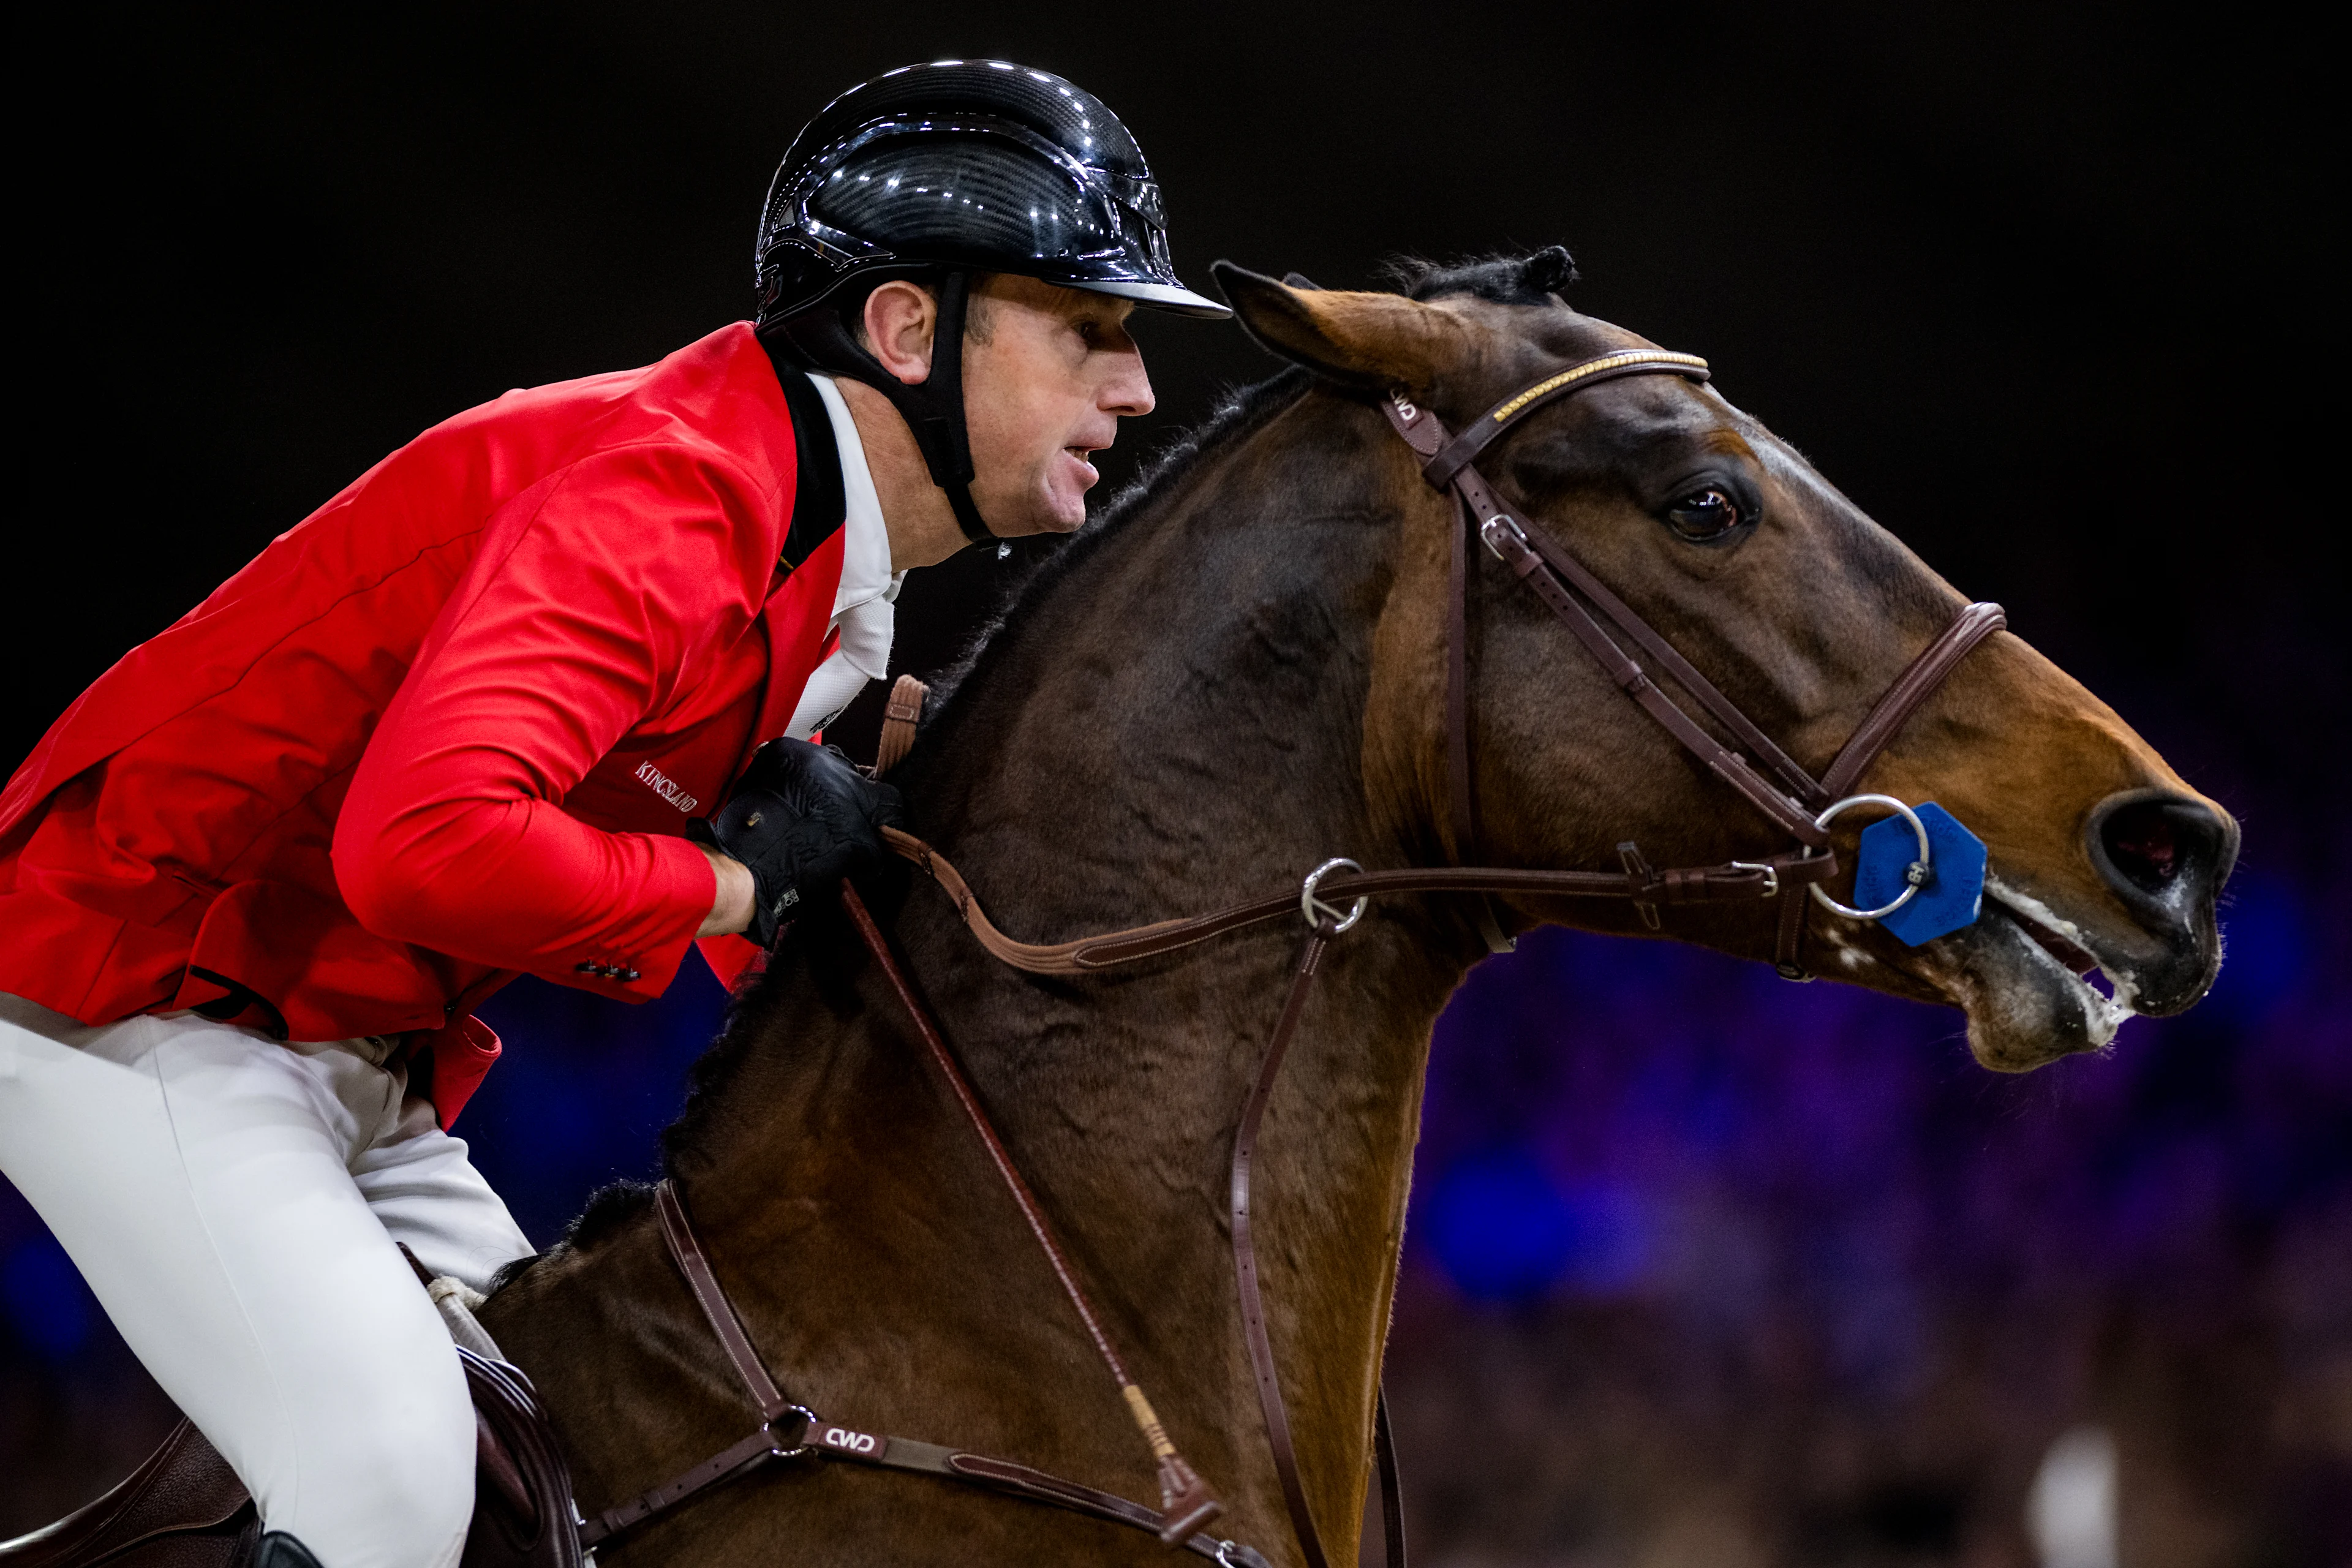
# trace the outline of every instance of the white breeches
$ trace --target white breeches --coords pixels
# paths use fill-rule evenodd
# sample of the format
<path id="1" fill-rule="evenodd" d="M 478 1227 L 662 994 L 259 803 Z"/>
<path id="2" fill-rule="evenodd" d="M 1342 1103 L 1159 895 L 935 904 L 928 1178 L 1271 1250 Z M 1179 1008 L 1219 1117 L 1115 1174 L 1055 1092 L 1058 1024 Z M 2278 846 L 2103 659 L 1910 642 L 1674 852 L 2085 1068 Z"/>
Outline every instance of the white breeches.
<path id="1" fill-rule="evenodd" d="M 404 1078 L 340 1047 L 289 1047 L 188 1014 L 88 1027 L 16 997 L 0 994 L 0 1167 L 47 1223 L 134 1353 L 247 1483 L 268 1529 L 294 1534 L 328 1568 L 446 1568 L 458 1561 L 472 1506 L 475 1438 L 469 1395 L 446 1330 L 395 1243 L 406 1243 L 431 1270 L 481 1287 L 497 1268 L 531 1249 L 502 1203 L 468 1163 L 466 1144 L 437 1129 L 426 1101 L 404 1099 Z"/>

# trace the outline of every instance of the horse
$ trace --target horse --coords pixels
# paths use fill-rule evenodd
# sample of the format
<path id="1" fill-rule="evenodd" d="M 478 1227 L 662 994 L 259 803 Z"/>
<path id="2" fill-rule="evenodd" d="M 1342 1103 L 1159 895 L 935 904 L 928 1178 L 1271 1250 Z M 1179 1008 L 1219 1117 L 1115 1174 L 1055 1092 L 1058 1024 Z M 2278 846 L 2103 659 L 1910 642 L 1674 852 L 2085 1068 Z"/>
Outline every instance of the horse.
<path id="1" fill-rule="evenodd" d="M 1232 902 L 1343 854 L 1373 868 L 1455 861 L 1443 730 L 1450 500 L 1426 484 L 1378 405 L 1398 392 L 1459 427 L 1515 388 L 1644 339 L 1568 307 L 1559 251 L 1422 273 L 1401 293 L 1315 290 L 1221 269 L 1244 325 L 1293 366 L 1234 399 L 1042 568 L 939 697 L 894 781 L 1003 928 L 1044 942 Z M 1083 1332 L 874 962 L 841 919 L 811 915 L 736 1002 L 665 1145 L 665 1163 L 760 1353 L 795 1400 L 886 1429 L 1002 1454 L 1110 1491 L 1146 1496 L 1151 1473 Z M 1243 1347 L 1222 1199 L 1233 1127 L 1295 955 L 1291 937 L 1265 928 L 1095 975 L 1030 975 L 980 958 L 951 901 L 905 876 L 867 879 L 865 890 L 1175 1438 L 1225 1502 L 1218 1530 L 1280 1562 L 1300 1562 Z M 2015 636 L 1996 634 L 1958 666 L 1868 772 L 1868 789 L 1945 806 L 1989 846 L 1988 899 L 1976 923 L 1913 949 L 1875 926 L 1811 915 L 1827 978 L 1962 1009 L 1977 1061 L 2010 1072 L 2107 1044 L 2126 1012 L 2177 1013 L 2209 989 L 2221 962 L 2213 900 L 2234 859 L 2238 828 L 2100 701 Z M 1481 459 L 1494 481 L 1800 760 L 1818 769 L 1963 601 L 1921 562 L 1711 384 L 1646 375 L 1596 387 L 1538 413 Z M 1384 900 L 1330 947 L 1261 1136 L 1256 1218 L 1272 1342 L 1288 1385 L 1304 1493 L 1338 1560 L 1353 1561 L 1432 1023 L 1486 946 L 1475 899 Z M 1483 560 L 1469 581 L 1468 733 L 1485 861 L 1528 868 L 1610 867 L 1622 841 L 1675 865 L 1759 858 L 1770 827 L 1648 720 L 1506 574 Z M 535 1381 L 564 1438 L 583 1510 L 637 1493 L 740 1436 L 745 1394 L 667 1252 L 642 1190 L 601 1194 L 562 1242 L 489 1299 L 483 1321 Z M 1150 1561 L 1159 1548 L 1115 1526 L 916 1478 L 816 1465 L 721 1488 L 615 1542 L 619 1563 Z M 1773 954 L 1771 906 L 1713 903 L 1662 911 L 1661 935 L 1761 960 Z M 1631 905 L 1501 896 L 1502 922 L 1651 934 Z"/>
<path id="2" fill-rule="evenodd" d="M 1474 544 L 1468 567 L 1464 718 L 1478 825 L 1469 844 L 1449 797 L 1447 623 L 1456 503 L 1429 483 L 1382 405 L 1432 409 L 1455 430 L 1517 389 L 1646 340 L 1566 304 L 1570 264 L 1558 249 L 1408 274 L 1399 292 L 1322 290 L 1220 268 L 1242 323 L 1290 365 L 1230 401 L 1043 564 L 938 695 L 893 783 L 1003 930 L 1049 942 L 1294 888 L 1319 864 L 1615 868 L 1623 844 L 1666 866 L 1764 861 L 1784 837 L 1633 703 L 1539 604 Z M 794 1403 L 866 1428 L 989 1453 L 1128 1498 L 1149 1496 L 1152 1465 L 1071 1308 L 876 956 L 840 911 L 812 908 L 732 1003 L 663 1147 L 666 1172 L 756 1353 Z M 1280 1563 L 1306 1562 L 1271 1452 L 1230 1270 L 1225 1191 L 1234 1126 L 1297 959 L 1298 929 L 1265 923 L 1094 974 L 1031 974 L 982 956 L 955 902 L 902 866 L 857 882 L 1166 1428 L 1224 1505 L 1215 1531 Z M 2107 1045 L 2126 1015 L 2179 1012 L 2210 987 L 2221 960 L 2214 907 L 2239 832 L 2106 706 L 2011 633 L 1978 645 L 1912 714 L 1858 787 L 1947 809 L 1989 847 L 1982 915 L 1921 946 L 1807 905 L 1805 934 L 1826 978 L 1962 1010 L 1974 1058 L 2006 1073 Z M 1535 411 L 1479 458 L 1498 493 L 1611 587 L 1796 760 L 1817 772 L 1964 603 L 1954 590 L 1711 383 L 1640 374 Z M 1335 1561 L 1355 1562 L 1432 1024 L 1490 938 L 1551 922 L 1774 960 L 1780 899 L 1659 907 L 1510 892 L 1382 899 L 1327 946 L 1257 1139 L 1254 1225 L 1271 1345 L 1287 1389 L 1300 1488 Z M 551 1412 L 590 1518 L 726 1449 L 758 1418 L 670 1248 L 652 1190 L 626 1184 L 599 1193 L 558 1244 L 503 1279 L 478 1315 Z M 1147 1534 L 937 1479 L 814 1461 L 771 1464 L 614 1537 L 600 1552 L 620 1566 L 1162 1561 Z M 1859 821 L 1833 828 L 1846 865 Z"/>

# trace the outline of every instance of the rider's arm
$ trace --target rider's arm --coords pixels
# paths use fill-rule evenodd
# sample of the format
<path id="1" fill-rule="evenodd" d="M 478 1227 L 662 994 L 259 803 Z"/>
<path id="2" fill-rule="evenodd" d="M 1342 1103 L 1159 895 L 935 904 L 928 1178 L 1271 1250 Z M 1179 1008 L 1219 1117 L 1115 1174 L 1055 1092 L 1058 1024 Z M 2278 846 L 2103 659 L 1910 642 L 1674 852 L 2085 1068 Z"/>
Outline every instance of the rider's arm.
<path id="1" fill-rule="evenodd" d="M 775 501 L 747 491 L 729 470 L 669 448 L 646 446 L 601 454 L 558 477 L 522 515 L 495 524 L 469 576 L 446 607 L 366 749 L 339 816 L 332 851 L 338 886 L 359 920 L 375 932 L 467 959 L 578 984 L 582 963 L 640 976 L 597 984 L 645 996 L 667 985 L 691 939 L 719 914 L 723 891 L 705 850 L 679 837 L 603 831 L 567 814 L 559 803 L 639 720 L 663 710 L 719 636 L 740 632 L 756 614 L 772 566 L 772 531 L 758 521 Z"/>

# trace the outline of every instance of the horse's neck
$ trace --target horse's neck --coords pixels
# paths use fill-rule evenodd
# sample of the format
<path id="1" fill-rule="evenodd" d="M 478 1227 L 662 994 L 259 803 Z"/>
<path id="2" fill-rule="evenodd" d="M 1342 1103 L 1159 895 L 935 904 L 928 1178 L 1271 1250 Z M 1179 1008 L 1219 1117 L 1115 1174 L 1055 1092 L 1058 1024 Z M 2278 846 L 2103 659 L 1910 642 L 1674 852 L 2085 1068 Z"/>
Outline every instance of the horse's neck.
<path id="1" fill-rule="evenodd" d="M 1197 472 L 1022 608 L 917 758 L 908 786 L 921 832 L 956 860 L 999 926 L 1028 941 L 1054 941 L 1226 905 L 1289 884 L 1335 855 L 1390 864 L 1407 856 L 1365 796 L 1364 728 L 1376 624 L 1394 574 L 1398 521 L 1364 465 L 1327 452 L 1357 421 L 1317 399 L 1284 416 L 1305 429 L 1269 428 Z M 1088 1103 L 1130 1101 L 1125 1138 L 1150 1138 L 1154 1121 L 1205 1120 L 1217 1157 L 1306 928 L 1287 921 L 1055 993 L 1056 1027 L 1036 1027 L 1041 987 L 983 959 L 944 899 L 917 889 L 898 933 L 943 1007 L 970 1006 L 958 1042 L 975 1070 L 1013 1093 L 1009 1115 L 1053 1122 L 1066 1086 Z M 1328 1058 L 1309 1050 L 1294 1068 L 1295 1086 L 1320 1098 L 1397 1100 L 1414 1085 L 1428 1024 L 1460 972 L 1462 954 L 1422 923 L 1426 910 L 1394 907 L 1372 918 L 1335 953 L 1332 990 L 1366 1001 L 1319 1001 L 1320 1016 L 1358 1040 Z M 1033 998 L 1003 1017 L 1003 994 Z"/>
<path id="2" fill-rule="evenodd" d="M 1291 882 L 1333 854 L 1387 860 L 1365 802 L 1361 747 L 1373 626 L 1392 568 L 1395 521 L 1308 455 L 1244 447 L 1088 550 L 993 646 L 906 772 L 919 829 L 954 858 L 1000 925 L 1023 939 L 1046 942 L 1230 903 Z M 1172 1430 L 1246 1518 L 1280 1510 L 1239 1335 L 1222 1206 L 1234 1122 L 1280 1005 L 1304 926 L 1262 927 L 1174 957 L 1071 983 L 1040 983 L 987 960 L 935 889 L 915 885 L 891 923 L 908 964 Z M 857 1277 L 869 1332 L 894 1333 L 924 1371 L 906 1390 L 866 1385 L 856 1402 L 980 1445 L 1001 1420 L 1034 1458 L 1133 1490 L 1117 1456 L 1142 1451 L 1114 1401 L 1066 1397 L 1093 1377 L 1075 1321 L 873 973 L 846 984 L 863 960 L 834 932 L 792 954 L 737 1025 L 749 1057 L 678 1163 L 715 1227 L 773 1237 L 779 1204 L 825 1216 L 793 1229 L 797 1267 Z M 1318 1510 L 1337 1528 L 1353 1508 L 1414 1139 L 1427 1029 L 1462 965 L 1413 910 L 1377 911 L 1335 948 L 1265 1122 L 1255 1210 L 1276 1342 Z M 857 1334 L 802 1334 L 802 1354 L 840 1366 Z M 1051 1415 L 1028 1424 L 1004 1413 L 1048 1388 Z"/>
<path id="3" fill-rule="evenodd" d="M 1301 874 L 1331 853 L 1378 852 L 1364 800 L 1362 732 L 1375 614 L 1388 588 L 1396 524 L 1376 486 L 1270 430 L 1205 463 L 1171 494 L 1096 541 L 1001 633 L 906 772 L 921 827 L 971 873 L 1002 872 L 1000 888 L 982 890 L 1001 923 L 1016 930 L 1125 923 L 1258 889 L 1271 875 Z M 1314 401 L 1282 418 L 1326 427 L 1342 421 Z"/>
<path id="4" fill-rule="evenodd" d="M 908 786 L 924 832 L 956 859 L 1001 926 L 1044 942 L 1213 908 L 1285 886 L 1334 855 L 1393 861 L 1365 800 L 1363 731 L 1375 624 L 1395 569 L 1398 525 L 1367 479 L 1271 431 L 1203 471 L 1194 484 L 1095 545 L 991 652 Z M 1305 926 L 1286 921 L 1129 972 L 1047 988 L 983 960 L 942 899 L 918 888 L 898 927 L 908 953 L 1029 1177 L 1096 1267 L 1094 1285 L 1139 1326 L 1171 1424 L 1237 1436 L 1244 1472 L 1265 1470 L 1262 1432 L 1240 1347 L 1221 1205 L 1234 1123 L 1282 1002 Z M 1352 1485 L 1402 1216 L 1429 1024 L 1460 972 L 1460 958 L 1408 909 L 1379 911 L 1336 948 L 1266 1118 L 1255 1205 L 1279 1351 L 1321 1485 Z"/>

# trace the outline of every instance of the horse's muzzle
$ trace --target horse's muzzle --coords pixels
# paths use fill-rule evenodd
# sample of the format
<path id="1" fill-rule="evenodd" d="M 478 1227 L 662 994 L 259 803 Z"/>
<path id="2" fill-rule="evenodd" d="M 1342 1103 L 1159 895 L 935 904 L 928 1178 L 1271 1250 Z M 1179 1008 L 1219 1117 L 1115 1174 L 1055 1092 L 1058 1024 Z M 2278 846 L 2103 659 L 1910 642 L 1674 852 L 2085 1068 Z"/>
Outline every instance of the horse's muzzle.
<path id="1" fill-rule="evenodd" d="M 2219 972 L 2220 945 L 2215 902 L 2234 865 L 2241 835 L 2236 821 L 2206 803 L 2166 789 L 2139 789 L 2111 795 L 2093 809 L 2085 823 L 2086 846 L 2092 864 L 2142 931 L 2154 940 L 2145 956 L 2136 953 L 2130 965 L 2136 1011 L 2163 1016 L 2182 1011 L 2205 994 Z"/>

